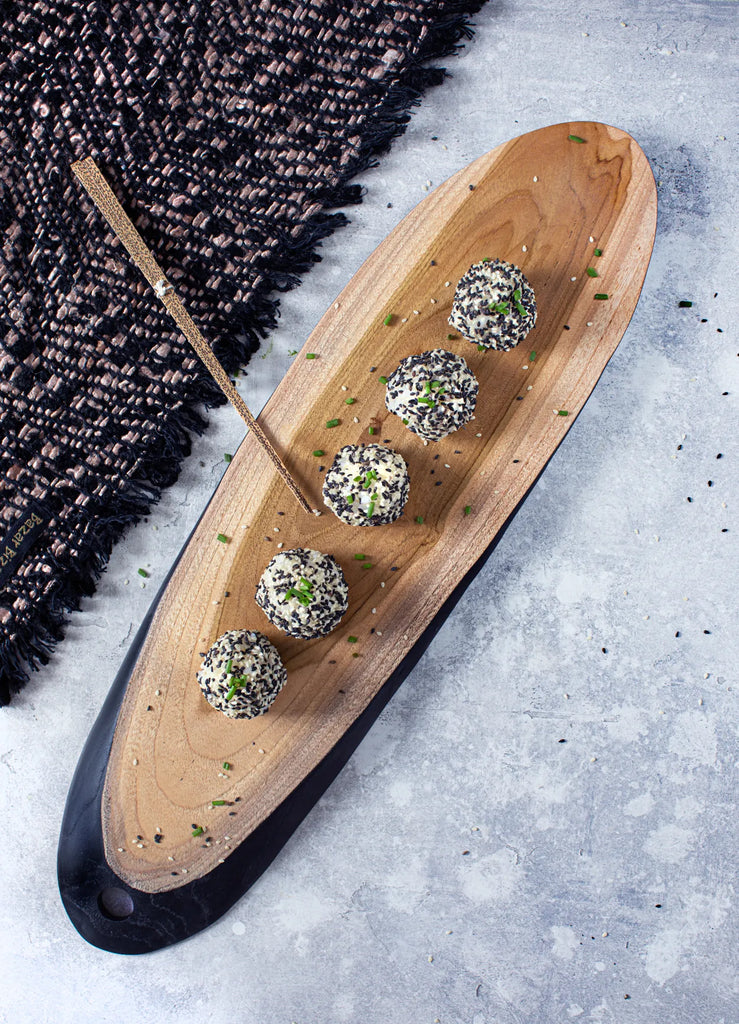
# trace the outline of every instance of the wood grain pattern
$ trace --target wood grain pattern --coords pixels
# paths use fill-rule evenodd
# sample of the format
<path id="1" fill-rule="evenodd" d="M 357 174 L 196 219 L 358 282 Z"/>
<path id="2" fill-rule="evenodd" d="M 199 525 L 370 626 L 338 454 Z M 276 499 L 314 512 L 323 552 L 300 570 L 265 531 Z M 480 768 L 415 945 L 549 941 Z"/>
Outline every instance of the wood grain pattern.
<path id="1" fill-rule="evenodd" d="M 348 527 L 327 511 L 318 519 L 300 511 L 251 436 L 247 435 L 226 472 L 164 595 L 124 698 L 111 750 L 101 811 L 107 861 L 125 882 L 145 892 L 163 892 L 205 875 L 262 822 L 334 745 L 413 644 L 455 585 L 482 554 L 557 447 L 598 380 L 633 313 L 651 253 L 656 221 L 656 191 L 647 160 L 630 135 L 602 124 L 575 122 L 539 130 L 506 143 L 459 172 L 414 209 L 370 257 L 320 322 L 259 418 L 312 504 L 319 504 L 323 473 L 342 444 L 380 441 L 400 451 L 410 466 L 411 494 L 402 519 L 381 528 Z M 349 612 L 331 636 L 308 642 L 287 638 L 272 627 L 253 600 L 257 580 L 280 543 L 331 552 L 343 567 L 350 589 Z M 462 354 L 481 381 L 476 418 L 466 429 L 428 447 L 386 411 L 380 378 L 410 353 L 441 346 Z M 501 257 L 521 266 L 535 289 L 539 312 L 537 327 L 520 347 L 507 353 L 481 352 L 462 338 L 447 339 L 454 285 L 471 263 L 485 257 Z M 253 721 L 230 721 L 204 702 L 195 677 L 203 652 L 225 629 L 260 629 L 278 647 L 288 670 L 288 682 L 268 713 Z M 353 554 L 366 553 L 374 568 L 364 570 Z M 588 278 L 585 268 L 596 265 L 600 277 Z M 332 430 L 324 425 L 335 416 L 342 424 Z M 608 301 L 594 300 L 595 292 L 608 292 Z M 567 140 L 570 133 L 587 140 L 581 144 Z M 207 831 L 193 838 L 193 824 Z"/>

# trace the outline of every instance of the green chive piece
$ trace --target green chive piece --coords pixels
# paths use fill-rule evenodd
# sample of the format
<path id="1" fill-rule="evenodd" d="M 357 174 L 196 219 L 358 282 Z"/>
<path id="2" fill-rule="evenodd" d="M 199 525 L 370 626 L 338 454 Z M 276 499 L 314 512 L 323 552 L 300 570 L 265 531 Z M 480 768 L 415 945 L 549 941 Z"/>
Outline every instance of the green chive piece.
<path id="1" fill-rule="evenodd" d="M 228 537 L 222 533 L 218 533 L 220 534 L 217 534 L 217 540 L 222 543 L 227 543 L 228 541 Z"/>
<path id="2" fill-rule="evenodd" d="M 358 658 L 360 657 L 359 653 L 355 652 L 352 655 L 353 658 Z"/>
<path id="3" fill-rule="evenodd" d="M 693 305 L 692 301 L 688 300 L 682 300 L 677 304 L 681 308 L 689 308 Z"/>
<path id="4" fill-rule="evenodd" d="M 213 807 L 217 806 L 221 806 L 225 805 L 226 801 L 224 800 L 213 800 L 212 799 L 211 804 Z"/>
<path id="5" fill-rule="evenodd" d="M 354 397 L 350 397 L 345 399 L 345 404 L 350 405 L 355 403 L 356 399 Z"/>
<path id="6" fill-rule="evenodd" d="M 361 568 L 364 569 L 370 569 L 373 567 L 373 563 L 369 562 L 365 562 L 367 563 L 362 564 Z"/>
<path id="7" fill-rule="evenodd" d="M 298 354 L 298 350 L 290 349 L 292 350 L 288 350 L 288 356 L 292 357 Z"/>
<path id="8" fill-rule="evenodd" d="M 531 351 L 529 361 L 531 362 L 535 361 L 537 355 L 536 351 Z"/>
<path id="9" fill-rule="evenodd" d="M 346 500 L 348 504 L 353 504 L 354 500 L 354 496 L 353 494 L 349 494 L 345 496 L 345 500 Z"/>
<path id="10" fill-rule="evenodd" d="M 357 483 L 361 483 L 363 479 L 362 475 L 358 475 L 353 478 L 353 482 Z"/>
<path id="11" fill-rule="evenodd" d="M 591 278 L 595 278 L 599 276 L 598 271 L 592 267 L 588 267 L 586 271 L 587 275 L 591 277 Z"/>
<path id="12" fill-rule="evenodd" d="M 569 415 L 569 411 L 567 410 L 559 410 L 558 413 L 559 416 L 567 416 Z"/>
<path id="13" fill-rule="evenodd" d="M 373 515 L 375 506 L 375 502 L 371 501 L 368 508 L 366 515 L 368 519 L 369 518 Z"/>
<path id="14" fill-rule="evenodd" d="M 570 134 L 567 138 L 571 141 L 578 143 L 584 143 L 585 141 L 584 139 L 576 135 L 572 134 Z"/>
<path id="15" fill-rule="evenodd" d="M 415 518 L 415 522 L 419 524 L 423 524 L 424 520 L 423 516 L 418 516 Z"/>
<path id="16" fill-rule="evenodd" d="M 486 346 L 482 345 L 478 345 L 477 348 L 478 351 L 486 351 Z"/>
<path id="17" fill-rule="evenodd" d="M 145 569 L 141 568 L 138 569 L 138 574 L 144 578 L 148 578 L 149 574 Z"/>
<path id="18" fill-rule="evenodd" d="M 522 302 L 522 295 L 520 289 L 515 289 L 513 293 L 513 299 L 517 309 L 518 313 L 523 317 L 527 316 L 527 312 Z"/>
<path id="19" fill-rule="evenodd" d="M 318 449 L 313 451 L 313 455 L 316 457 L 321 457 L 325 455 L 325 454 L 324 450 L 323 450 Z"/>
<path id="20" fill-rule="evenodd" d="M 204 828 L 200 826 L 199 826 L 192 830 L 192 836 L 195 837 L 202 835 L 204 832 Z"/>
<path id="21" fill-rule="evenodd" d="M 372 426 L 371 425 L 368 429 L 368 431 L 369 435 L 373 436 L 375 433 L 375 428 Z"/>
<path id="22" fill-rule="evenodd" d="M 470 514 L 472 510 L 472 506 L 467 505 L 464 509 L 464 515 L 466 516 Z"/>
<path id="23" fill-rule="evenodd" d="M 425 394 L 429 394 L 431 390 L 431 382 L 427 381 L 424 385 L 424 392 Z"/>
<path id="24" fill-rule="evenodd" d="M 434 407 L 436 403 L 433 399 L 424 396 L 420 396 L 418 399 L 419 403 L 427 404 L 429 407 Z"/>
<path id="25" fill-rule="evenodd" d="M 409 420 L 404 418 L 403 417 L 402 422 L 405 426 L 406 425 L 409 423 Z"/>
<path id="26" fill-rule="evenodd" d="M 232 659 L 229 659 L 227 663 L 226 670 L 227 674 L 231 674 L 232 671 L 233 661 Z"/>
<path id="27" fill-rule="evenodd" d="M 335 427 L 339 425 L 340 421 L 337 417 L 336 419 L 331 419 L 326 422 L 326 426 L 327 428 L 331 428 Z"/>
<path id="28" fill-rule="evenodd" d="M 315 353 L 307 353 L 306 355 L 306 359 L 311 360 L 317 358 L 317 354 Z"/>
<path id="29" fill-rule="evenodd" d="M 364 554 L 360 553 L 354 553 L 354 558 L 359 561 L 364 561 L 369 557 Z"/>
<path id="30" fill-rule="evenodd" d="M 230 688 L 225 698 L 227 702 L 231 700 L 235 695 L 238 688 L 236 684 L 233 684 Z"/>
<path id="31" fill-rule="evenodd" d="M 226 761 L 227 762 L 223 762 L 222 768 L 226 771 L 231 770 L 231 766 L 232 767 L 230 763 Z"/>
<path id="32" fill-rule="evenodd" d="M 387 377 L 383 376 L 380 376 L 379 379 L 380 383 L 385 384 L 387 384 Z"/>
<path id="33" fill-rule="evenodd" d="M 593 297 L 597 300 L 607 300 L 609 297 L 607 293 L 596 293 Z"/>
<path id="34" fill-rule="evenodd" d="M 386 318 L 384 319 L 383 323 L 385 326 L 389 326 L 392 322 L 392 318 L 393 320 L 392 314 L 388 314 Z"/>
<path id="35" fill-rule="evenodd" d="M 224 453 L 224 460 L 226 463 L 230 463 L 232 461 L 233 455 L 230 453 Z"/>
<path id="36" fill-rule="evenodd" d="M 349 643 L 354 643 L 358 642 L 358 638 L 355 636 L 349 636 L 347 639 Z"/>
<path id="37" fill-rule="evenodd" d="M 502 302 L 490 303 L 488 309 L 492 311 L 506 315 L 510 313 L 510 304 L 506 302 L 500 301 Z"/>
<path id="38" fill-rule="evenodd" d="M 602 256 L 602 249 L 598 248 L 594 248 L 594 254 L 597 258 L 598 257 Z"/>
<path id="39" fill-rule="evenodd" d="M 447 340 L 456 340 L 457 336 L 457 335 L 450 333 L 447 336 Z"/>

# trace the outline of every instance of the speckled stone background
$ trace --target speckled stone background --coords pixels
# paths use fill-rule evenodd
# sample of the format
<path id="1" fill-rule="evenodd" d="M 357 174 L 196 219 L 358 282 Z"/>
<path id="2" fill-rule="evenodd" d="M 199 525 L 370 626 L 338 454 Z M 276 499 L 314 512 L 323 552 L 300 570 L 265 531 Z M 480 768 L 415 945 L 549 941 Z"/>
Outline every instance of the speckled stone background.
<path id="1" fill-rule="evenodd" d="M 656 246 L 642 297 L 627 333 L 584 410 L 487 565 L 342 774 L 251 892 L 212 928 L 180 946 L 138 959 L 113 956 L 88 946 L 69 925 L 56 892 L 55 851 L 63 804 L 80 749 L 148 602 L 211 493 L 243 431 L 235 413 L 223 408 L 156 512 L 119 545 L 95 597 L 77 614 L 50 665 L 0 717 L 0 1020 L 13 1024 L 111 1024 L 131 1020 L 216 1024 L 545 1024 L 574 1021 L 652 1024 L 734 1024 L 739 1018 L 736 907 L 736 746 L 739 400 L 736 318 L 736 65 L 737 3 L 509 1 L 489 3 L 477 17 L 477 38 L 453 65 L 454 80 L 428 95 L 406 135 L 376 170 L 365 175 L 366 202 L 351 212 L 353 224 L 323 245 L 324 260 L 282 304 L 282 325 L 251 364 L 240 388 L 253 410 L 261 407 L 318 318 L 373 248 L 432 185 L 510 136 L 571 117 L 603 120 L 630 131 L 645 149 L 659 184 L 660 212 Z M 137 567 L 152 573 L 143 586 Z"/>

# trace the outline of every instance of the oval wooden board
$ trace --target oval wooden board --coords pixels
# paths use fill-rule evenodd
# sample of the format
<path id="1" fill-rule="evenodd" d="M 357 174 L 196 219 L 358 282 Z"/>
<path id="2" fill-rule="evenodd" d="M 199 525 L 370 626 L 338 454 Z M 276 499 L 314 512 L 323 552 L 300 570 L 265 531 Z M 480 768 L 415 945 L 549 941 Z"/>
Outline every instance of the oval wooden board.
<path id="1" fill-rule="evenodd" d="M 646 158 L 630 135 L 601 123 L 571 123 L 545 128 L 503 144 L 452 177 L 411 212 L 375 251 L 324 316 L 259 418 L 311 502 L 321 507 L 322 471 L 342 444 L 378 442 L 399 450 L 410 466 L 411 495 L 403 518 L 384 528 L 347 527 L 326 510 L 319 519 L 303 513 L 250 435 L 246 436 L 184 552 L 158 606 L 123 700 L 110 752 L 101 807 L 106 860 L 116 874 L 134 889 L 160 894 L 206 876 L 269 816 L 339 740 L 410 649 L 461 578 L 484 552 L 555 450 L 590 394 L 633 314 L 652 249 L 656 219 L 656 191 Z M 336 556 L 351 588 L 349 610 L 338 628 L 326 638 L 304 643 L 275 631 L 254 601 L 257 580 L 280 544 L 314 548 Z M 384 408 L 384 376 L 409 354 L 441 346 L 463 355 L 481 382 L 476 419 L 463 430 L 427 447 Z M 481 352 L 459 336 L 450 341 L 448 319 L 456 282 L 473 261 L 498 256 L 522 266 L 538 297 L 538 324 L 524 344 L 509 353 Z M 204 651 L 225 629 L 260 629 L 278 647 L 288 671 L 288 682 L 268 713 L 252 721 L 231 721 L 210 707 L 200 694 L 195 675 Z M 368 570 L 354 556 L 359 552 L 373 564 Z M 193 838 L 194 824 L 206 831 Z"/>

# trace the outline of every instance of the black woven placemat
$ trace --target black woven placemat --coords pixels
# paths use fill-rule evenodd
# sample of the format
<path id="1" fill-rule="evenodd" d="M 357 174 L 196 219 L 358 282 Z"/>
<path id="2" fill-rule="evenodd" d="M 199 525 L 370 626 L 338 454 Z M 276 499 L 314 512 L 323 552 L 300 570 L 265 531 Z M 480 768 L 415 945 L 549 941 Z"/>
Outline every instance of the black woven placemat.
<path id="1" fill-rule="evenodd" d="M 316 257 L 315 245 L 347 218 L 332 209 L 361 200 L 359 186 L 346 184 L 402 131 L 423 88 L 442 81 L 445 71 L 427 64 L 453 52 L 471 32 L 466 19 L 484 0 L 332 3 L 302 2 L 60 2 L 3 3 L 4 36 L 0 42 L 0 211 L 3 241 L 0 258 L 0 703 L 6 704 L 61 639 L 65 615 L 91 592 L 117 537 L 174 482 L 192 433 L 205 425 L 195 408 L 218 404 L 222 397 L 109 232 L 69 170 L 73 160 L 93 155 L 228 371 L 244 364 L 277 317 L 276 292 L 290 289 Z"/>

